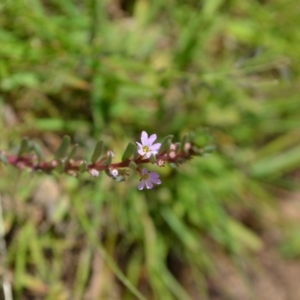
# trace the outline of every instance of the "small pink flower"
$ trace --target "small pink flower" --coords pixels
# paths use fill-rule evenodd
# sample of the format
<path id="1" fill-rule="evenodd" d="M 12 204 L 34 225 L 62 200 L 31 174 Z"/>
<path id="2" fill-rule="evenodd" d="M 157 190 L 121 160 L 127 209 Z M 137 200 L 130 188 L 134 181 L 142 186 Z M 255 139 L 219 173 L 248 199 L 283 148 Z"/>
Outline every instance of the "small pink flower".
<path id="1" fill-rule="evenodd" d="M 90 176 L 97 177 L 99 176 L 99 171 L 95 169 L 91 169 L 90 171 L 89 169 L 89 173 L 92 175 Z"/>
<path id="2" fill-rule="evenodd" d="M 112 177 L 117 177 L 119 173 L 117 169 L 110 169 L 109 172 Z"/>
<path id="3" fill-rule="evenodd" d="M 155 155 L 157 154 L 159 149 L 161 145 L 161 143 L 157 143 L 153 144 L 157 137 L 157 135 L 156 134 L 152 134 L 148 139 L 148 135 L 147 132 L 143 131 L 141 135 L 141 142 L 143 143 L 136 142 L 136 143 L 138 146 L 138 153 L 145 158 L 149 158 L 152 154 Z"/>
<path id="4" fill-rule="evenodd" d="M 141 178 L 138 187 L 139 190 L 141 190 L 146 186 L 147 189 L 151 189 L 153 187 L 153 183 L 156 184 L 161 184 L 161 179 L 160 181 L 158 173 L 154 172 L 149 172 L 145 167 L 142 171 Z"/>

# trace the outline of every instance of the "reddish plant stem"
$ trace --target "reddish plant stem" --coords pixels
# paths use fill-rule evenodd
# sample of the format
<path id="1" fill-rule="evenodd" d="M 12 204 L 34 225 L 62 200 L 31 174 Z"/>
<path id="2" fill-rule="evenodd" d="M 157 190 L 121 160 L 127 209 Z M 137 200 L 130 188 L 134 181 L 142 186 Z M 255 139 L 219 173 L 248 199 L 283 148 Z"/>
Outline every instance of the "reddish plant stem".
<path id="1" fill-rule="evenodd" d="M 15 155 L 5 155 L 2 151 L 2 155 L 6 158 L 7 163 L 15 167 L 20 169 L 29 168 L 36 171 L 38 170 L 42 171 L 46 173 L 51 173 L 59 164 L 58 160 L 53 160 L 49 162 L 41 161 L 43 162 L 38 162 L 38 159 L 36 155 L 17 156 Z M 111 169 L 127 168 L 132 161 L 137 165 L 150 163 L 150 159 L 146 159 L 141 156 L 135 159 L 129 159 L 121 162 L 113 163 L 107 165 L 103 163 L 105 157 L 94 163 L 87 164 L 87 171 L 92 170 L 103 171 Z M 163 162 L 177 163 L 181 163 L 192 158 L 194 152 L 192 148 L 185 152 L 183 151 L 176 153 L 174 157 L 171 158 L 166 151 L 162 153 L 156 155 L 156 163 L 158 164 Z M 83 160 L 74 160 L 72 159 L 67 162 L 63 162 L 63 171 L 67 173 L 70 172 L 80 172 L 80 166 Z"/>

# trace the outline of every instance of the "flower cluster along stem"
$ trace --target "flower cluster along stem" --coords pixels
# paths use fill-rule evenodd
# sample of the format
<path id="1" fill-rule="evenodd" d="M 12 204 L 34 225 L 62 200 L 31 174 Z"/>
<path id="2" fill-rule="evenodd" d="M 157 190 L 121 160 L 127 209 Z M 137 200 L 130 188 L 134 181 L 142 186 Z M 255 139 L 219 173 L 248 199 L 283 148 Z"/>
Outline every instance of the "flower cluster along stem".
<path id="1" fill-rule="evenodd" d="M 159 143 L 153 143 L 156 139 L 156 134 L 152 134 L 149 138 L 147 133 L 144 130 L 141 135 L 141 143 L 136 142 L 136 149 L 133 143 L 131 146 L 128 158 L 118 162 L 112 162 L 113 152 L 108 151 L 94 162 L 89 162 L 80 159 L 78 160 L 68 157 L 56 158 L 50 161 L 40 161 L 40 157 L 34 154 L 20 155 L 5 154 L 5 152 L 0 152 L 1 161 L 20 169 L 30 169 L 33 171 L 41 171 L 45 173 L 50 173 L 56 170 L 75 176 L 80 173 L 89 172 L 93 177 L 97 177 L 101 171 L 105 171 L 105 173 L 116 181 L 124 181 L 129 171 L 125 168 L 133 168 L 140 174 L 140 182 L 137 188 L 142 189 L 145 187 L 150 190 L 154 184 L 161 184 L 159 176 L 156 172 L 150 172 L 142 166 L 150 163 L 162 168 L 166 162 L 174 165 L 178 165 L 186 161 L 190 160 L 193 156 L 201 154 L 202 150 L 190 141 L 186 141 L 179 147 L 180 143 L 175 144 L 169 143 L 167 148 Z M 164 148 L 163 151 L 160 152 L 160 148 Z"/>
<path id="2" fill-rule="evenodd" d="M 37 163 L 37 156 L 35 155 L 18 156 L 9 154 L 5 155 L 2 151 L 2 154 L 5 158 L 7 163 L 19 169 L 29 168 L 34 171 L 42 171 L 46 173 L 50 173 L 56 169 L 58 164 L 58 160 L 52 160 L 48 162 L 44 161 Z M 129 167 L 130 162 L 134 162 L 137 165 L 150 163 L 150 159 L 140 156 L 136 159 L 129 159 L 122 162 L 111 163 L 110 165 L 103 165 L 100 161 L 93 163 L 88 164 L 87 167 L 88 170 L 95 169 L 99 171 L 104 171 L 110 168 L 125 168 Z M 179 163 L 178 159 L 188 160 L 192 158 L 195 153 L 192 153 L 195 151 L 190 151 L 186 153 L 182 151 L 176 154 L 177 157 L 171 158 L 165 153 L 160 154 L 156 155 L 156 161 L 157 165 L 160 161 L 164 162 Z M 64 172 L 73 171 L 79 171 L 82 160 L 75 161 L 72 158 L 69 162 L 64 164 Z"/>

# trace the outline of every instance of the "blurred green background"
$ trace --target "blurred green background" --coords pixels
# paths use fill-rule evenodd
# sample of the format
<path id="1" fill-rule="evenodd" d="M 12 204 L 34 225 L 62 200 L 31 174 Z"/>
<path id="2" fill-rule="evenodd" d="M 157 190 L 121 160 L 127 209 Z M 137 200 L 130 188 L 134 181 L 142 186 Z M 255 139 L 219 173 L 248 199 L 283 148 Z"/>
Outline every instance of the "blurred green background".
<path id="1" fill-rule="evenodd" d="M 152 190 L 137 191 L 138 176 L 132 175 L 126 183 L 117 183 L 105 176 L 95 179 L 85 176 L 79 179 L 59 174 L 49 176 L 0 166 L 0 186 L 7 255 L 1 254 L 1 270 L 12 285 L 14 299 L 92 299 L 161 299 L 166 300 L 209 299 L 218 300 L 237 299 L 299 299 L 299 284 L 294 282 L 300 275 L 300 171 L 300 33 L 299 28 L 300 6 L 297 0 L 202 0 L 1 0 L 0 5 L 0 149 L 13 152 L 25 135 L 39 143 L 45 157 L 50 160 L 64 133 L 70 135 L 73 142 L 81 144 L 79 157 L 89 157 L 97 140 L 102 139 L 109 148 L 115 151 L 117 161 L 128 142 L 138 140 L 143 129 L 162 138 L 171 133 L 177 138 L 197 128 L 208 128 L 214 139 L 217 150 L 210 156 L 194 159 L 176 169 L 166 167 L 158 169 L 163 183 Z"/>

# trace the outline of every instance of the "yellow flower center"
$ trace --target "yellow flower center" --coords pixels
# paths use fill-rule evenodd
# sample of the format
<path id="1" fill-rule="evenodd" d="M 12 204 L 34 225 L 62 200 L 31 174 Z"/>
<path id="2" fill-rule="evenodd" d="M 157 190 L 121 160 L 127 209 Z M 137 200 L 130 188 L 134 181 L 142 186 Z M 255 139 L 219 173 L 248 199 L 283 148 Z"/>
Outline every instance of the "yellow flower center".
<path id="1" fill-rule="evenodd" d="M 148 153 L 149 151 L 149 147 L 147 146 L 143 146 L 142 150 L 143 148 L 143 152 Z"/>
<path id="2" fill-rule="evenodd" d="M 146 173 L 147 174 L 144 174 L 140 177 L 144 180 L 147 180 L 148 178 L 148 174 Z"/>

